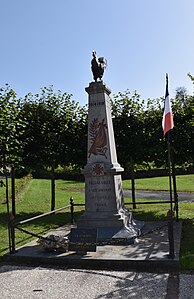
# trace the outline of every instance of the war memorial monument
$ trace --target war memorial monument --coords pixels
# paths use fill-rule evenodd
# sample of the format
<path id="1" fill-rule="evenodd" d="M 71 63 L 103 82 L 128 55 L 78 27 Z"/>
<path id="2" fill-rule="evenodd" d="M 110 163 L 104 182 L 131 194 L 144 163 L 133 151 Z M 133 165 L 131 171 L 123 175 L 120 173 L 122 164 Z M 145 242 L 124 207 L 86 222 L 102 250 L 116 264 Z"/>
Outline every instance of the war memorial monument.
<path id="1" fill-rule="evenodd" d="M 93 52 L 93 57 L 91 65 L 94 81 L 85 89 L 88 94 L 88 134 L 87 157 L 87 163 L 82 172 L 85 177 L 85 211 L 82 216 L 77 220 L 77 229 L 97 229 L 97 241 L 116 240 L 134 240 L 140 233 L 140 227 L 143 224 L 133 220 L 132 213 L 127 210 L 124 205 L 124 199 L 123 195 L 121 174 L 124 170 L 117 161 L 117 157 L 111 112 L 110 95 L 111 91 L 102 80 L 103 73 L 106 66 L 106 60 L 102 57 L 96 58 L 96 52 Z"/>
<path id="2" fill-rule="evenodd" d="M 179 267 L 179 255 L 181 235 L 181 223 L 175 223 L 172 225 L 176 228 L 175 240 L 171 240 L 175 246 L 175 250 L 176 256 L 171 254 L 169 227 L 169 221 L 162 223 L 157 221 L 144 223 L 133 219 L 132 212 L 125 208 L 122 184 L 122 179 L 121 175 L 124 170 L 117 161 L 117 157 L 111 113 L 110 95 L 111 91 L 102 80 L 103 75 L 106 64 L 106 60 L 102 57 L 98 58 L 93 51 L 93 57 L 91 62 L 94 81 L 90 83 L 86 90 L 88 94 L 88 130 L 87 163 L 82 171 L 85 178 L 85 211 L 78 219 L 76 224 L 66 225 L 42 237 L 23 246 L 15 251 L 14 236 L 12 239 L 13 242 L 10 248 L 10 253 L 5 255 L 5 260 L 10 261 L 14 261 L 22 263 L 49 264 L 64 266 L 93 268 L 102 269 L 130 269 L 134 268 L 139 269 L 164 269 L 177 270 Z M 27 222 L 25 220 L 17 223 L 20 224 Z M 137 242 L 134 241 L 141 238 L 141 241 Z"/>

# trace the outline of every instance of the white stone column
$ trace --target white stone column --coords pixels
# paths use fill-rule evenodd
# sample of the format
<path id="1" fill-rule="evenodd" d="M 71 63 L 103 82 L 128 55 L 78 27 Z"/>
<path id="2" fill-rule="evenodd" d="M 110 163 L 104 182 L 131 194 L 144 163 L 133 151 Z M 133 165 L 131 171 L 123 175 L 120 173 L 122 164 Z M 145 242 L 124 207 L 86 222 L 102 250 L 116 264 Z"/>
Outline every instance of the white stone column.
<path id="1" fill-rule="evenodd" d="M 99 227 L 104 228 L 109 227 L 116 228 L 120 228 L 124 227 L 130 216 L 124 209 L 124 205 L 121 174 L 120 173 L 124 170 L 117 161 L 117 157 L 115 143 L 112 120 L 110 100 L 109 96 L 111 92 L 103 82 L 93 82 L 85 89 L 89 95 L 89 100 L 88 104 L 89 108 L 88 115 L 88 136 L 87 159 L 87 163 L 83 170 L 83 173 L 85 177 L 85 192 L 86 206 L 85 213 L 78 219 L 78 227 Z"/>

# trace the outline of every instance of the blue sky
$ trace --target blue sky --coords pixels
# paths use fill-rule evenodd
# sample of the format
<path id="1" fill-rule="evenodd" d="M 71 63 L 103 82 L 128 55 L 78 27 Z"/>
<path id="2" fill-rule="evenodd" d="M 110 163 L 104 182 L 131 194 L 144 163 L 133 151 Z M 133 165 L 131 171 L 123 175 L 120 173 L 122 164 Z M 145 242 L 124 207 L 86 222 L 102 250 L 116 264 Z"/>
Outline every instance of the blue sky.
<path id="1" fill-rule="evenodd" d="M 17 92 L 19 97 L 24 97 L 28 92 L 39 93 L 41 87 L 53 85 L 54 90 L 59 90 L 73 94 L 73 98 L 82 105 L 87 104 L 87 94 L 84 89 L 92 80 L 90 65 L 92 50 L 96 50 L 98 56 L 104 56 L 107 60 L 108 64 L 103 80 L 114 94 L 128 90 L 132 91 L 137 90 L 142 99 L 156 98 L 164 95 L 165 79 L 165 72 L 169 73 L 169 86 L 170 96 L 174 96 L 176 87 L 184 86 L 189 94 L 193 94 L 193 86 L 187 75 L 188 71 L 194 76 L 194 39 L 193 35 L 194 21 L 194 0 L 100 0 L 96 1 L 90 0 L 0 0 L 0 34 L 1 38 L 0 49 L 1 56 L 0 87 L 7 83 Z"/>

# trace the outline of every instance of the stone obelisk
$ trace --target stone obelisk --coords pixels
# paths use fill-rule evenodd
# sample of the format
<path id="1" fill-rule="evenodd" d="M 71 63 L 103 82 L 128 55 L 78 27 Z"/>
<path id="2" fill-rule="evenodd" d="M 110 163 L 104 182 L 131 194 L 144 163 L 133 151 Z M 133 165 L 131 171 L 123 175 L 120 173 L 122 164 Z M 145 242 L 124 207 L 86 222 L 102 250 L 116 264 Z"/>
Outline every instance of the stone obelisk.
<path id="1" fill-rule="evenodd" d="M 88 135 L 87 158 L 87 163 L 83 170 L 83 173 L 85 177 L 85 213 L 78 219 L 77 226 L 84 228 L 98 228 L 98 238 L 101 239 L 111 238 L 117 235 L 119 237 L 129 238 L 134 237 L 137 233 L 132 224 L 132 214 L 125 209 L 124 203 L 121 174 L 124 170 L 117 161 L 117 158 L 111 113 L 110 96 L 111 90 L 104 84 L 102 80 L 98 81 L 97 80 L 94 73 L 95 82 L 91 82 L 86 89 L 88 96 Z"/>

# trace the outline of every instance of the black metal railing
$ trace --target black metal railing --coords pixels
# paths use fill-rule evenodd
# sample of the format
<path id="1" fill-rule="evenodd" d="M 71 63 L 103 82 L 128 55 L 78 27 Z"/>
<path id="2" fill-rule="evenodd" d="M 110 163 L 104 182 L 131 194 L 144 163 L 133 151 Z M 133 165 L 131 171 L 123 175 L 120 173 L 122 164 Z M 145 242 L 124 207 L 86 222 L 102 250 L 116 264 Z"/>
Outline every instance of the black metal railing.
<path id="1" fill-rule="evenodd" d="M 23 232 L 32 236 L 39 237 L 41 236 L 39 236 L 26 230 L 19 227 L 19 226 L 30 222 L 44 217 L 49 215 L 54 214 L 60 211 L 70 208 L 71 210 L 72 207 L 71 205 L 67 205 L 60 208 L 56 209 L 52 211 L 46 212 L 42 214 L 29 218 L 28 218 L 24 220 L 18 221 L 20 222 L 15 222 L 15 216 L 14 218 L 10 220 L 10 236 L 11 240 L 9 243 L 9 249 L 11 254 L 15 253 L 16 252 L 15 245 L 15 229 L 17 229 Z M 72 214 L 72 213 L 70 209 L 71 216 Z"/>
<path id="2" fill-rule="evenodd" d="M 151 204 L 149 205 L 156 204 L 168 204 L 166 203 L 170 204 L 172 202 L 168 200 L 162 200 L 160 201 L 139 201 L 135 203 L 138 205 L 144 205 Z M 71 196 L 70 200 L 70 204 L 71 208 L 70 207 L 71 215 L 71 224 L 74 224 L 75 223 L 74 214 L 74 207 L 79 206 L 85 206 L 85 204 L 80 204 L 74 203 L 74 200 Z M 124 202 L 124 206 L 131 205 L 133 206 L 133 202 Z M 174 203 L 175 207 L 174 208 L 175 212 L 177 213 L 177 212 L 176 205 L 177 204 L 176 200 L 173 200 L 172 203 Z M 176 213 L 176 221 L 178 221 L 178 213 L 177 215 Z"/>

